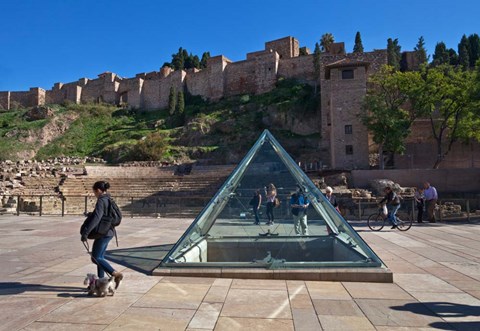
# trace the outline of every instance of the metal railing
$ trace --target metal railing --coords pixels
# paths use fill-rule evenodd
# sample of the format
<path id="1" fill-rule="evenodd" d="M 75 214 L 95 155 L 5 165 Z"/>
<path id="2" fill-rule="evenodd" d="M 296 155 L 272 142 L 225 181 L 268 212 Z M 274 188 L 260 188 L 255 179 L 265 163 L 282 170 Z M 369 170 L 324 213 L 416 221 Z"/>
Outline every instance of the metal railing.
<path id="1" fill-rule="evenodd" d="M 440 222 L 453 221 L 480 222 L 480 199 L 442 199 L 437 201 L 435 212 L 436 220 Z M 373 199 L 357 199 L 338 199 L 342 215 L 347 219 L 361 221 L 365 221 L 371 214 L 375 214 L 378 210 L 378 201 Z M 416 201 L 412 198 L 404 198 L 398 213 L 407 213 L 416 223 L 418 210 Z M 428 210 L 424 209 L 423 214 L 423 221 L 425 222 Z"/>
<path id="2" fill-rule="evenodd" d="M 0 214 L 48 216 L 82 215 L 94 209 L 97 200 L 94 196 L 76 195 L 12 195 L 0 197 Z M 124 215 L 132 217 L 139 216 L 153 216 L 157 217 L 164 216 L 185 214 L 190 216 L 199 212 L 204 205 L 208 203 L 209 199 L 197 197 L 193 199 L 188 197 L 154 196 L 143 197 L 133 196 L 112 196 Z"/>
<path id="3" fill-rule="evenodd" d="M 71 215 L 80 215 L 93 210 L 97 199 L 93 196 L 77 195 L 49 195 L 20 195 L 0 196 L 0 214 L 7 214 L 20 215 L 24 214 L 41 216 L 52 215 L 60 216 Z M 138 216 L 152 216 L 156 217 L 175 216 L 183 216 L 193 217 L 197 215 L 210 200 L 210 197 L 203 197 L 155 195 L 145 197 L 122 195 L 123 196 L 114 195 L 113 198 L 117 203 L 125 216 L 133 217 Z M 480 221 L 480 199 L 442 199 L 437 202 L 435 213 L 438 221 L 459 221 L 476 222 Z M 378 200 L 361 198 L 344 198 L 338 197 L 341 214 L 348 220 L 366 220 L 368 216 L 378 211 Z M 415 200 L 411 198 L 404 198 L 399 212 L 408 214 L 417 222 L 417 206 Z M 428 214 L 425 209 L 424 215 Z"/>

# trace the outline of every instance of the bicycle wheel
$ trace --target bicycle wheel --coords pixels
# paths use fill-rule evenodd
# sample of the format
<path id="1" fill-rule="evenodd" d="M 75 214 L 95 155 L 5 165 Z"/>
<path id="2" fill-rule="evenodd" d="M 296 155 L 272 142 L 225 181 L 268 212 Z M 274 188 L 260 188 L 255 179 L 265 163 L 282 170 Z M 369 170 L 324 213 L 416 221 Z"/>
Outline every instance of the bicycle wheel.
<path id="1" fill-rule="evenodd" d="M 377 213 L 369 216 L 367 223 L 368 227 L 373 231 L 379 231 L 384 227 L 385 221 L 381 214 Z"/>
<path id="2" fill-rule="evenodd" d="M 398 230 L 402 231 L 406 231 L 410 229 L 412 225 L 412 218 L 408 215 L 402 215 L 402 219 L 401 220 L 398 216 L 396 217 L 397 221 L 397 226 Z"/>

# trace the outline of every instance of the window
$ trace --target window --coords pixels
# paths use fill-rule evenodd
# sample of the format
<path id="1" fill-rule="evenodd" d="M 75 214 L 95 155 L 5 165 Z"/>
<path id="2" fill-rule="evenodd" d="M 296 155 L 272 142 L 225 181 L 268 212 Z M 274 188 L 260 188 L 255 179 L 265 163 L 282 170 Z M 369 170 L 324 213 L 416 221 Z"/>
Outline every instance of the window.
<path id="1" fill-rule="evenodd" d="M 353 155 L 353 146 L 351 145 L 347 145 L 345 146 L 346 148 L 346 154 L 349 155 Z"/>
<path id="2" fill-rule="evenodd" d="M 345 134 L 352 134 L 352 125 L 345 125 Z"/>
<path id="3" fill-rule="evenodd" d="M 342 79 L 353 79 L 354 77 L 354 73 L 353 69 L 349 69 L 347 70 L 342 70 Z"/>

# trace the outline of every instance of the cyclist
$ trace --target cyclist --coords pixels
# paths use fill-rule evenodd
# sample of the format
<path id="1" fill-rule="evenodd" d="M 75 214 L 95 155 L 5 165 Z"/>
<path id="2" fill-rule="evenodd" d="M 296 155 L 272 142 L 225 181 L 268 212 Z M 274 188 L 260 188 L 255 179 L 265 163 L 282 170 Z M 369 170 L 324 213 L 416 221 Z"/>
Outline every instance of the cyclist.
<path id="1" fill-rule="evenodd" d="M 387 186 L 384 190 L 385 194 L 385 196 L 379 203 L 381 207 L 385 202 L 388 211 L 387 218 L 392 224 L 392 229 L 396 228 L 398 224 L 397 223 L 396 214 L 398 210 L 400 207 L 400 199 L 397 194 L 393 191 L 391 187 Z"/>

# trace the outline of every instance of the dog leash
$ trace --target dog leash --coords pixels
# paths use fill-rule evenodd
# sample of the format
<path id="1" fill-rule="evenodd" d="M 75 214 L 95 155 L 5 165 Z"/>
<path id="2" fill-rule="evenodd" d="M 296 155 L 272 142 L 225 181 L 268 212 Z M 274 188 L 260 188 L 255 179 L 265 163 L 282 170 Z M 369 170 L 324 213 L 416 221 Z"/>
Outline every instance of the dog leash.
<path id="1" fill-rule="evenodd" d="M 87 252 L 87 254 L 89 254 L 91 258 L 95 263 L 95 264 L 100 265 L 97 260 L 93 257 L 93 255 L 90 251 L 90 250 L 89 246 L 88 241 L 82 241 L 82 243 L 84 246 Z M 110 276 L 111 277 L 113 277 L 113 275 L 108 272 L 108 271 L 104 269 L 104 272 Z"/>

